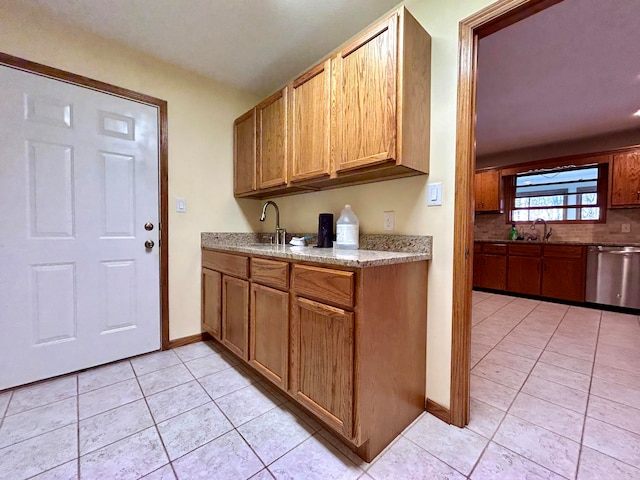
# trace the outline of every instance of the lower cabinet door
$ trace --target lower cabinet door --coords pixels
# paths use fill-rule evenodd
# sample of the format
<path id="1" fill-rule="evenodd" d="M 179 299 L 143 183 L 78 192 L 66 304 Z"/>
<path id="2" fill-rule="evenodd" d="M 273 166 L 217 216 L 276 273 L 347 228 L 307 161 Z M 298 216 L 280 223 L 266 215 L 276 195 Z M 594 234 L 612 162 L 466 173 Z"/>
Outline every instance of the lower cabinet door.
<path id="1" fill-rule="evenodd" d="M 203 329 L 220 341 L 221 335 L 221 301 L 222 279 L 221 273 L 207 269 L 202 269 L 202 323 Z"/>
<path id="2" fill-rule="evenodd" d="M 541 289 L 541 274 L 540 269 L 541 259 L 538 257 L 531 257 L 509 256 L 508 261 L 507 290 L 510 292 L 533 295 L 540 295 Z"/>
<path id="3" fill-rule="evenodd" d="M 235 278 L 223 275 L 222 280 L 222 343 L 237 355 L 247 361 L 248 343 L 249 284 L 248 281 Z"/>
<path id="4" fill-rule="evenodd" d="M 541 292 L 542 296 L 552 298 L 561 299 L 579 302 L 584 302 L 585 298 L 585 259 L 557 258 L 545 258 L 543 261 L 543 271 Z"/>
<path id="5" fill-rule="evenodd" d="M 353 412 L 354 388 L 353 384 L 354 368 L 354 317 L 353 313 L 296 296 L 293 307 L 291 329 L 292 355 L 291 390 L 296 399 L 310 409 L 327 423 L 347 437 L 351 437 L 353 433 Z"/>
<path id="6" fill-rule="evenodd" d="M 498 255 L 484 254 L 483 259 L 483 266 L 482 287 L 485 288 L 497 290 L 506 290 L 507 284 L 507 257 L 504 255 Z"/>
<path id="7" fill-rule="evenodd" d="M 275 289 L 252 283 L 251 288 L 251 300 L 249 356 L 249 363 L 282 389 L 286 390 L 288 386 L 289 334 L 289 294 Z"/>

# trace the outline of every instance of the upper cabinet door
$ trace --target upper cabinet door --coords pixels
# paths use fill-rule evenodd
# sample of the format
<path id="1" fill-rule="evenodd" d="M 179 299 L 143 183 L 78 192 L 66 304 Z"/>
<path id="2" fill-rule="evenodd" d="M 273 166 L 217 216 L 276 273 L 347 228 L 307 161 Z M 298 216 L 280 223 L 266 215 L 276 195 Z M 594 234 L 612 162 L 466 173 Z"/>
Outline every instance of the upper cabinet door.
<path id="1" fill-rule="evenodd" d="M 287 124 L 287 105 L 286 88 L 267 98 L 256 107 L 257 123 L 257 154 L 258 188 L 263 189 L 287 184 L 286 160 L 287 156 L 286 128 Z"/>
<path id="2" fill-rule="evenodd" d="M 292 182 L 301 181 L 330 175 L 330 143 L 331 80 L 330 59 L 313 68 L 295 80 L 289 87 L 289 170 Z"/>
<path id="3" fill-rule="evenodd" d="M 336 144 L 334 161 L 336 172 L 346 171 L 383 163 L 396 157 L 396 105 L 397 43 L 398 15 L 394 14 L 388 21 L 383 22 L 341 50 L 334 59 L 335 79 L 334 91 L 336 98 L 335 127 L 334 131 Z"/>
<path id="4" fill-rule="evenodd" d="M 254 107 L 234 122 L 234 195 L 240 195 L 254 192 L 256 189 L 256 111 Z"/>
<path id="5" fill-rule="evenodd" d="M 636 206 L 640 205 L 640 149 L 634 151 L 613 155 L 612 172 L 611 207 L 626 206 Z"/>
<path id="6" fill-rule="evenodd" d="M 495 212 L 500 211 L 500 170 L 490 170 L 492 171 L 487 171 L 476 173 L 474 178 L 475 180 L 474 186 L 475 198 L 475 212 Z"/>

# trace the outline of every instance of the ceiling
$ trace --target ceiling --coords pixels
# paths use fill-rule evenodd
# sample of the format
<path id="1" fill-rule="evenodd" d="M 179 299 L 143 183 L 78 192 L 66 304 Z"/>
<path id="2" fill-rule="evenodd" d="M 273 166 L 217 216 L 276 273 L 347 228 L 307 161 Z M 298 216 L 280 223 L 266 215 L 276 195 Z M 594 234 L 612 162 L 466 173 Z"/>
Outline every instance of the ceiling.
<path id="1" fill-rule="evenodd" d="M 565 0 L 556 5 L 480 40 L 478 62 L 476 147 L 478 156 L 635 129 L 640 143 L 640 117 L 632 115 L 640 109 L 640 0 Z"/>
<path id="2" fill-rule="evenodd" d="M 161 59 L 261 96 L 271 93 L 398 4 L 399 0 L 121 0 L 12 0 L 32 7 L 102 36 L 128 45 Z"/>
<path id="3" fill-rule="evenodd" d="M 632 115 L 640 106 L 640 0 L 565 0 L 558 4 L 482 39 L 479 44 L 477 122 L 477 155 L 481 156 L 592 136 L 636 129 L 640 132 L 640 118 Z M 162 59 L 263 97 L 271 93 L 396 5 L 397 0 L 12 0 L 79 27 L 130 46 Z"/>

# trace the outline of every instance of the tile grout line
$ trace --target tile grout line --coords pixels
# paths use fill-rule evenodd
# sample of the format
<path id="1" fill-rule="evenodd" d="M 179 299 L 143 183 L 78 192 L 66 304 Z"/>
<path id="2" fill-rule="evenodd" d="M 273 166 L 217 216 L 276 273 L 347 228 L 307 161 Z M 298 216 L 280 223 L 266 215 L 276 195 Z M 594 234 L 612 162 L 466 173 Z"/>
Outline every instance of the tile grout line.
<path id="1" fill-rule="evenodd" d="M 160 432 L 157 424 L 149 406 L 146 395 L 140 383 L 138 376 L 133 367 L 133 363 L 131 366 L 134 371 L 135 378 L 139 388 L 142 394 L 142 398 L 144 401 L 148 411 L 153 423 L 153 427 L 154 427 L 159 438 L 165 453 L 168 463 L 177 479 L 176 473 L 173 467 L 172 461 L 170 457 L 163 438 Z M 140 432 L 146 430 L 146 428 L 128 436 L 123 438 L 127 438 Z M 156 470 L 145 473 L 143 477 L 151 473 Z M 116 440 L 121 441 L 122 439 Z M 158 468 L 162 468 L 164 466 Z"/>
<path id="2" fill-rule="evenodd" d="M 596 339 L 596 343 L 593 356 L 593 361 L 590 378 L 589 379 L 589 388 L 587 394 L 587 402 L 585 406 L 585 411 L 579 445 L 579 449 L 577 461 L 575 474 L 574 478 L 577 479 L 579 471 L 580 463 L 584 443 L 584 438 L 586 427 L 586 423 L 588 414 L 588 410 L 591 394 L 591 390 L 593 379 L 593 373 L 595 369 L 595 365 L 597 354 L 598 342 L 600 334 L 602 323 L 602 312 L 601 310 L 599 319 Z"/>
<path id="3" fill-rule="evenodd" d="M 517 323 L 495 343 L 487 353 L 483 356 L 481 358 L 474 366 L 471 370 L 470 373 L 472 373 L 473 368 L 474 368 L 488 356 L 497 346 L 523 322 L 526 320 L 537 307 L 536 305 L 529 313 L 528 313 Z M 544 351 L 544 347 L 539 355 L 538 353 L 538 355 L 535 360 L 534 367 L 537 362 Z M 472 337 L 473 335 L 473 331 L 471 335 Z M 525 346 L 530 346 L 531 348 L 530 344 Z M 531 370 L 532 372 L 533 368 L 533 366 Z M 527 357 L 522 357 L 525 358 L 529 358 Z M 518 343 L 520 342 L 516 342 L 514 343 Z M 558 326 L 560 322 L 559 321 Z M 509 353 L 511 352 L 506 352 Z"/>
<path id="4" fill-rule="evenodd" d="M 9 399 L 5 408 L 3 409 L 2 416 L 0 416 L 0 429 L 1 429 L 5 419 L 7 415 L 6 414 L 13 399 L 14 391 L 16 390 L 11 390 L 9 393 Z"/>
<path id="5" fill-rule="evenodd" d="M 77 478 L 80 479 L 81 477 L 80 452 L 80 397 L 79 388 L 80 390 L 79 381 L 79 377 L 80 376 L 76 375 L 76 399 L 77 429 L 76 427 L 77 433 Z"/>
<path id="6" fill-rule="evenodd" d="M 200 385 L 212 401 L 224 416 L 236 432 L 263 465 L 263 466 L 271 475 L 271 472 L 268 467 L 283 457 L 296 448 L 317 435 L 323 438 L 330 446 L 333 450 L 346 459 L 357 468 L 359 468 L 363 473 L 367 473 L 341 452 L 327 440 L 322 437 L 319 432 L 325 427 L 321 427 L 320 430 L 314 432 L 308 437 L 297 444 L 275 459 L 267 465 L 241 433 L 238 428 L 278 408 L 284 409 L 305 424 L 309 429 L 314 430 L 311 426 L 293 412 L 287 408 L 285 404 L 287 400 L 284 396 L 284 401 L 276 405 L 272 408 L 258 416 L 241 424 L 236 426 L 220 407 L 216 400 L 220 399 L 253 385 L 257 386 L 265 390 L 268 395 L 278 399 L 268 391 L 269 390 L 261 385 L 261 379 L 256 379 L 249 375 L 256 382 L 214 399 L 200 382 L 199 379 L 195 379 Z M 247 374 L 242 367 L 242 363 L 231 365 L 230 369 L 237 367 L 245 374 Z M 215 440 L 213 439 L 205 445 Z M 214 372 L 213 375 L 219 372 Z M 224 435 L 230 432 L 226 432 Z"/>
<path id="7" fill-rule="evenodd" d="M 509 414 L 512 406 L 516 399 L 522 391 L 524 386 L 530 377 L 546 348 L 564 320 L 569 310 L 567 309 L 543 348 L 535 361 L 533 366 L 507 408 L 504 415 L 485 446 L 481 454 L 476 461 L 469 475 L 469 479 L 479 464 L 488 447 L 492 442 L 501 447 L 506 449 L 519 456 L 544 468 L 548 471 L 555 473 L 556 472 L 544 466 L 539 464 L 533 460 L 510 449 L 494 441 L 495 436 Z M 537 307 L 535 307 L 532 311 L 515 326 L 514 326 L 512 330 L 522 323 Z M 532 424 L 547 431 L 550 431 L 533 423 Z M 527 420 L 523 419 L 529 423 L 532 423 Z M 501 339 L 496 345 L 496 346 L 500 343 Z M 494 346 L 490 351 L 491 351 L 496 347 Z M 586 417 L 586 410 L 585 412 L 585 419 Z"/>
<path id="8" fill-rule="evenodd" d="M 181 458 L 190 453 L 209 444 L 210 443 L 223 436 L 226 435 L 232 431 L 235 431 L 264 467 L 261 471 L 267 467 L 260 457 L 242 435 L 232 421 L 220 407 L 205 387 L 201 384 L 199 379 L 194 377 L 196 381 L 205 392 L 205 394 L 209 397 L 211 401 L 229 423 L 231 425 L 232 429 L 212 439 L 204 444 L 199 446 L 195 449 L 178 458 Z M 246 386 L 228 393 L 218 398 L 222 398 L 233 393 L 234 393 L 254 384 L 255 383 L 251 383 Z M 235 364 L 228 368 L 234 368 L 235 371 Z M 210 375 L 214 375 L 220 372 L 215 372 Z M 188 367 L 184 366 L 188 369 Z"/>

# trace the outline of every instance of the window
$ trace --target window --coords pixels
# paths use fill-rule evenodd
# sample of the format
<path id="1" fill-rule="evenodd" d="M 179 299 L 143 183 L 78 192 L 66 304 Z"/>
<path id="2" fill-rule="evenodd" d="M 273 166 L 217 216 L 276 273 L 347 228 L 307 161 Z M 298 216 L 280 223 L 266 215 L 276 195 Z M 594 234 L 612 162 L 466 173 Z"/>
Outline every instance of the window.
<path id="1" fill-rule="evenodd" d="M 514 175 L 511 179 L 511 199 L 509 203 L 509 222 L 529 222 L 539 218 L 552 222 L 604 222 L 606 174 L 603 166 L 593 165 L 584 167 L 573 167 L 558 169 L 543 169 Z"/>

